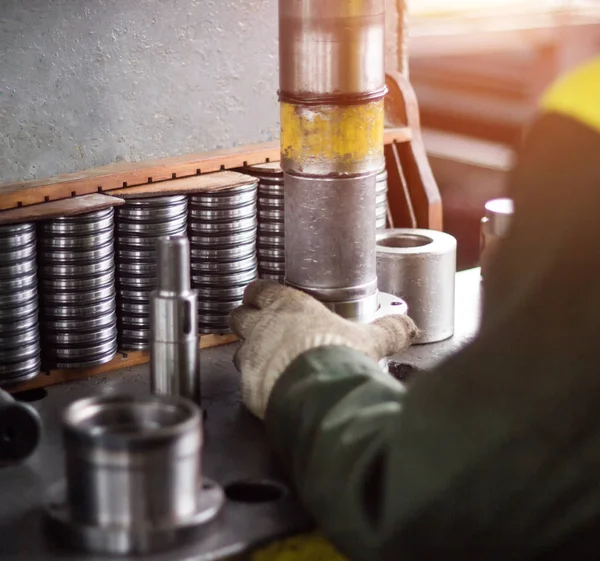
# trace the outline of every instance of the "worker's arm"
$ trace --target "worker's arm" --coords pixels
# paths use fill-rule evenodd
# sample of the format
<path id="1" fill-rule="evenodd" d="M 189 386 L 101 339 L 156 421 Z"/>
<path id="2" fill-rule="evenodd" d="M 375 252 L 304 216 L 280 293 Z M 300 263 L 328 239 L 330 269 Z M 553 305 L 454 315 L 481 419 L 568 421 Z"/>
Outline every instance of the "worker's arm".
<path id="1" fill-rule="evenodd" d="M 259 386 L 268 401 L 266 424 L 275 446 L 290 469 L 302 500 L 334 543 L 352 559 L 422 561 L 433 559 L 594 559 L 598 552 L 589 527 L 599 523 L 600 507 L 600 343 L 600 219 L 600 135 L 592 120 L 574 117 L 554 101 L 532 129 L 511 186 L 515 207 L 514 225 L 486 278 L 486 302 L 481 333 L 473 344 L 433 372 L 425 374 L 406 390 L 382 373 L 351 336 L 344 342 L 334 339 L 342 324 L 330 328 L 331 339 L 294 354 L 280 378 L 273 359 L 256 361 L 254 370 L 244 368 L 245 361 L 269 339 L 269 356 L 278 356 L 296 331 L 304 342 L 323 316 L 306 310 L 287 320 L 270 307 L 258 306 L 240 363 L 245 383 L 256 388 L 253 378 L 259 371 L 273 376 L 272 384 Z M 259 326 L 277 323 L 264 338 Z M 559 556 L 567 546 L 566 558 Z"/>

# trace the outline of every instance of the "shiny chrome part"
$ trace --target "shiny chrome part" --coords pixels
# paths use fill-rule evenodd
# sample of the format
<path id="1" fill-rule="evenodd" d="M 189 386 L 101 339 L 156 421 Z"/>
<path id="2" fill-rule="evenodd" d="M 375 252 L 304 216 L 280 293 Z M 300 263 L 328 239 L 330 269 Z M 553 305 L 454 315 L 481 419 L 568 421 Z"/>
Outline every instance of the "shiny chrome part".
<path id="1" fill-rule="evenodd" d="M 231 310 L 240 303 L 243 292 L 248 283 L 257 278 L 256 239 L 257 217 L 257 183 L 250 179 L 248 184 L 216 192 L 198 194 L 190 197 L 190 210 L 188 234 L 191 245 L 191 263 L 192 285 L 199 292 L 198 307 L 198 327 L 200 333 L 229 332 L 228 317 Z M 207 308 L 211 313 L 205 314 Z"/>
<path id="2" fill-rule="evenodd" d="M 63 535 L 69 545 L 99 554 L 144 554 L 178 545 L 203 527 L 219 513 L 224 501 L 223 493 L 219 486 L 203 477 L 201 471 L 201 456 L 203 441 L 201 412 L 191 401 L 175 397 L 157 396 L 138 398 L 123 396 L 110 396 L 80 400 L 68 407 L 63 416 L 63 429 L 66 457 L 66 482 L 55 487 L 50 494 L 47 510 L 50 523 L 50 536 Z"/>
<path id="3" fill-rule="evenodd" d="M 480 254 L 481 275 L 483 276 L 501 241 L 507 235 L 511 225 L 514 211 L 513 200 L 506 198 L 501 198 L 488 201 L 485 206 L 485 216 L 482 220 L 481 225 Z"/>
<path id="4" fill-rule="evenodd" d="M 315 97 L 321 100 L 336 94 L 353 98 L 359 96 L 381 97 L 385 94 L 384 41 L 385 25 L 384 0 L 363 0 L 351 2 L 344 0 L 323 1 L 313 0 L 279 0 L 280 93 L 283 100 L 292 100 Z"/>
<path id="5" fill-rule="evenodd" d="M 355 309 L 361 312 L 360 316 L 343 316 L 365 322 L 376 312 L 377 292 L 375 241 L 375 175 L 355 178 L 303 178 L 287 174 L 286 179 L 286 283 L 311 294 L 333 309 L 340 310 Z M 364 300 L 364 304 L 357 302 L 351 307 L 346 304 L 355 300 Z M 342 229 L 340 225 L 351 225 Z M 367 220 L 364 215 L 372 218 Z"/>
<path id="6" fill-rule="evenodd" d="M 114 209 L 110 208 L 80 215 L 53 219 L 40 223 L 38 244 L 40 289 L 40 316 L 42 336 L 42 355 L 45 368 L 76 368 L 99 365 L 110 361 L 116 353 L 116 301 L 114 251 L 113 245 Z"/>
<path id="7" fill-rule="evenodd" d="M 454 334 L 454 288 L 456 268 L 456 239 L 450 235 L 442 232 L 419 229 L 394 229 L 377 235 L 377 265 L 379 289 L 405 300 L 408 305 L 408 314 L 415 322 L 421 333 L 416 343 L 423 344 L 445 340 Z"/>
<path id="8" fill-rule="evenodd" d="M 39 373 L 41 364 L 40 355 L 40 340 L 38 320 L 38 294 L 36 268 L 36 226 L 32 223 L 0 226 L 0 385 L 31 379 Z"/>
<path id="9" fill-rule="evenodd" d="M 151 356 L 150 365 L 152 393 L 159 395 L 167 395 L 184 397 L 200 404 L 200 361 L 197 312 L 198 314 L 198 300 L 196 292 L 191 289 L 190 262 L 190 243 L 184 235 L 158 239 L 157 262 L 159 272 L 157 282 L 157 289 L 151 293 L 150 301 Z"/>
<path id="10" fill-rule="evenodd" d="M 149 301 L 151 292 L 156 288 L 157 276 L 157 265 L 156 242 L 162 236 L 172 236 L 185 234 L 187 226 L 188 200 L 186 196 L 171 196 L 128 200 L 126 204 L 117 209 L 116 228 L 117 283 L 118 299 L 119 331 L 119 344 L 122 349 L 132 350 L 149 348 L 150 344 L 148 337 L 150 326 Z M 140 304 L 146 307 L 146 311 L 137 313 L 133 311 L 137 305 L 141 311 Z"/>
<path id="11" fill-rule="evenodd" d="M 284 175 L 285 235 L 285 282 L 314 296 L 350 319 L 369 322 L 377 310 L 375 237 L 377 222 L 377 176 L 384 164 L 383 145 L 383 98 L 386 92 L 384 56 L 385 0 L 371 0 L 318 2 L 314 0 L 279 0 L 279 23 L 282 168 Z M 259 209 L 259 219 L 271 220 L 278 207 Z M 266 229 L 260 233 L 272 235 L 277 229 Z"/>

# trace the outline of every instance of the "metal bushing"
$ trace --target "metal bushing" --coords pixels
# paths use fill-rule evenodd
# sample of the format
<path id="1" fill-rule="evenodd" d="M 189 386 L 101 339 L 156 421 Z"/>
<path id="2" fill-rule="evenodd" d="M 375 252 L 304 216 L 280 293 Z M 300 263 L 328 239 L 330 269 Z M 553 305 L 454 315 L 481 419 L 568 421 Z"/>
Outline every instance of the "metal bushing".
<path id="1" fill-rule="evenodd" d="M 354 313 L 343 317 L 360 321 L 370 321 L 377 309 L 377 282 L 375 244 L 375 176 L 347 178 L 309 178 L 286 175 L 285 193 L 286 215 L 285 227 L 286 245 L 286 283 L 310 294 L 338 313 L 342 310 L 349 311 L 348 302 L 354 301 Z"/>
<path id="2" fill-rule="evenodd" d="M 39 374 L 41 364 L 40 353 L 40 338 L 38 320 L 38 291 L 36 257 L 36 226 L 32 223 L 0 226 L 0 385 L 27 380 Z"/>
<path id="3" fill-rule="evenodd" d="M 184 539 L 197 535 L 219 512 L 225 499 L 219 485 L 201 476 L 201 456 L 203 440 L 201 410 L 190 401 L 178 397 L 164 396 L 133 397 L 125 396 L 106 396 L 80 400 L 68 407 L 63 416 L 63 433 L 65 449 L 66 481 L 52 489 L 47 509 L 50 537 L 64 541 L 74 547 L 98 554 L 136 554 L 149 553 L 177 545 Z"/>
<path id="4" fill-rule="evenodd" d="M 116 209 L 116 273 L 119 347 L 124 350 L 149 349 L 149 334 L 150 324 L 149 305 L 150 293 L 157 285 L 156 245 L 159 237 L 185 234 L 187 225 L 188 200 L 185 195 L 145 198 L 128 200 L 126 204 Z"/>
<path id="5" fill-rule="evenodd" d="M 377 234 L 377 264 L 378 286 L 380 290 L 403 299 L 408 304 L 408 314 L 415 322 L 421 333 L 416 343 L 421 344 L 442 341 L 452 336 L 454 332 L 454 292 L 456 268 L 456 239 L 451 235 L 437 231 L 421 229 L 395 229 Z"/>
<path id="6" fill-rule="evenodd" d="M 198 328 L 200 333 L 229 333 L 228 319 L 230 311 L 241 304 L 244 290 L 249 283 L 257 278 L 256 235 L 258 222 L 257 217 L 257 182 L 249 178 L 250 183 L 219 191 L 199 194 L 190 196 L 188 235 L 191 247 L 191 263 L 192 285 L 198 295 Z"/>
<path id="7" fill-rule="evenodd" d="M 501 198 L 488 201 L 485 206 L 485 215 L 481 223 L 480 257 L 481 273 L 483 277 L 488 265 L 493 258 L 499 244 L 503 238 L 505 238 L 510 228 L 514 211 L 513 201 L 508 198 Z"/>
<path id="8" fill-rule="evenodd" d="M 112 360 L 117 350 L 115 273 L 113 240 L 114 236 L 114 208 L 109 208 L 76 216 L 55 218 L 40 223 L 38 229 L 38 251 L 40 290 L 40 309 L 43 363 L 46 368 L 78 368 L 103 364 Z"/>

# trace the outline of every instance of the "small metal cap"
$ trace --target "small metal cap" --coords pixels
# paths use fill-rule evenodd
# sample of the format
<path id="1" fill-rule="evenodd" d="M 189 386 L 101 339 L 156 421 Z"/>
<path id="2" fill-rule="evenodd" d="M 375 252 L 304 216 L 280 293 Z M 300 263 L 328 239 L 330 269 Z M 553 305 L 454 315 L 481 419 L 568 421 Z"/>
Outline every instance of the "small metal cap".
<path id="1" fill-rule="evenodd" d="M 485 206 L 485 216 L 487 219 L 487 226 L 486 226 L 493 235 L 503 237 L 508 232 L 514 211 L 514 207 L 512 199 L 506 198 L 499 198 L 488 201 Z"/>

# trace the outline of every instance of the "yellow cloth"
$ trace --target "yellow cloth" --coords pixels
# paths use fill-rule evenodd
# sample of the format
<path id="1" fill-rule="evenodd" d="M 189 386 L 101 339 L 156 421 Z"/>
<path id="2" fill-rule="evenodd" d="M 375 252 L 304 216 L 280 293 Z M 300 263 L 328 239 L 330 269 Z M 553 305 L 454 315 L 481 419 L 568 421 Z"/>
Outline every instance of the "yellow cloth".
<path id="1" fill-rule="evenodd" d="M 556 82 L 548 91 L 542 100 L 542 109 L 548 113 L 555 113 L 570 117 L 600 132 L 600 57 L 596 57 L 573 72 Z"/>
<path id="2" fill-rule="evenodd" d="M 328 540 L 318 533 L 313 533 L 300 536 L 294 537 L 271 544 L 255 552 L 251 556 L 251 561 L 347 561 L 334 548 Z"/>

